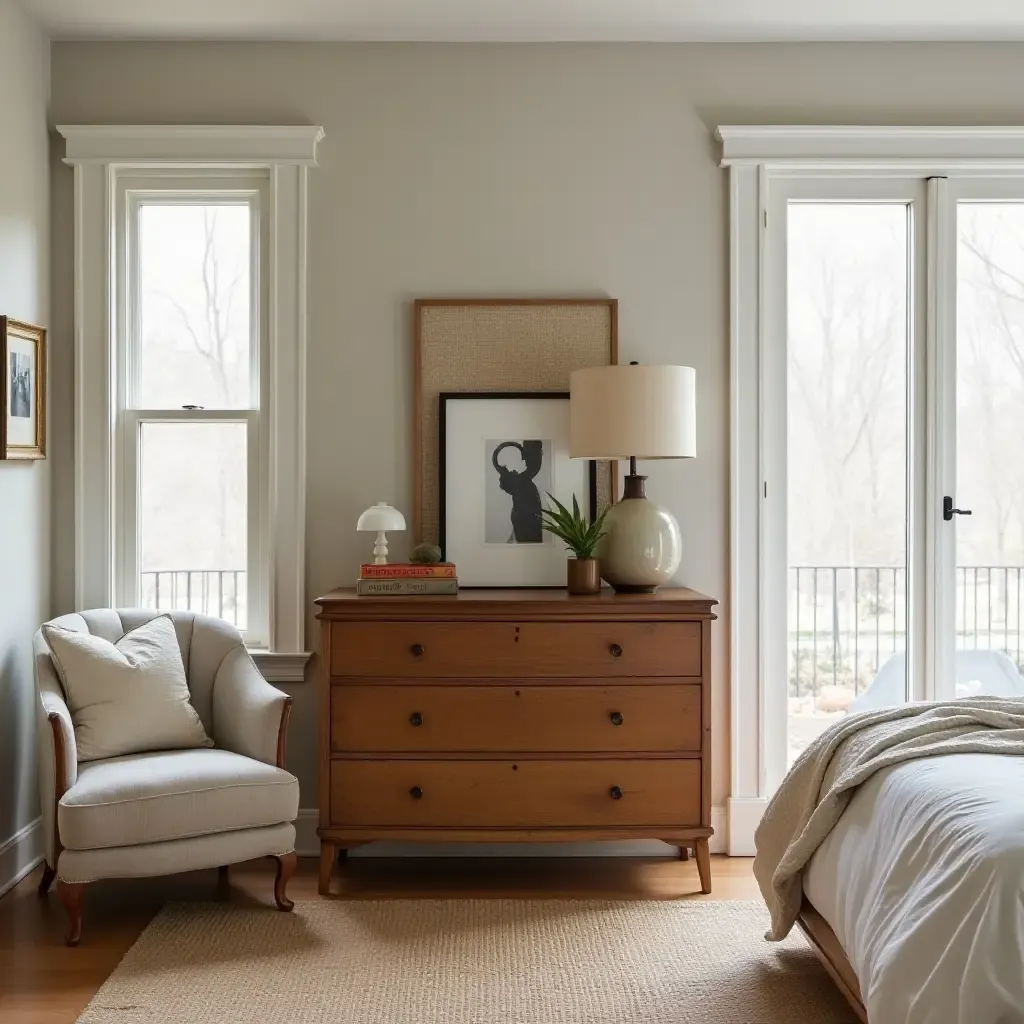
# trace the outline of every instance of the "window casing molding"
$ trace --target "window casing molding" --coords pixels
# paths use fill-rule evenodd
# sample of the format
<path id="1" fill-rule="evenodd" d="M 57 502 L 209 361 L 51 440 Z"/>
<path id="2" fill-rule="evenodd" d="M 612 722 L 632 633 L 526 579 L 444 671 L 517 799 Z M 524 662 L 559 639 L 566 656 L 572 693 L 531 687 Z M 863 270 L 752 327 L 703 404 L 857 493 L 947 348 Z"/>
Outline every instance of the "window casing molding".
<path id="1" fill-rule="evenodd" d="M 728 805 L 728 850 L 731 855 L 753 855 L 754 832 L 769 798 L 768 735 L 785 709 L 771 707 L 766 688 L 769 643 L 761 611 L 768 599 L 764 567 L 770 556 L 766 504 L 775 497 L 768 474 L 770 459 L 763 433 L 767 397 L 764 388 L 766 346 L 769 342 L 770 211 L 782 183 L 800 178 L 864 180 L 910 178 L 927 179 L 928 274 L 924 330 L 929 392 L 940 395 L 950 385 L 949 346 L 939 344 L 936 337 L 950 330 L 956 312 L 949 307 L 951 273 L 941 254 L 949 251 L 950 218 L 937 216 L 948 204 L 947 194 L 957 178 L 1024 178 L 1024 126 L 990 127 L 720 126 L 715 135 L 721 146 L 721 167 L 729 169 L 730 195 L 730 634 L 730 797 Z M 950 427 L 932 408 L 925 423 L 927 492 L 939 493 L 943 481 L 949 479 L 949 439 L 938 436 Z M 943 668 L 934 619 L 919 626 L 926 673 L 935 677 Z M 926 509 L 926 546 L 931 553 L 939 550 L 935 502 Z M 939 590 L 943 561 L 932 557 L 924 568 L 926 584 Z"/>
<path id="2" fill-rule="evenodd" d="M 316 164 L 316 147 L 325 134 L 319 126 L 86 126 L 57 126 L 67 144 L 64 162 L 74 167 L 75 457 L 75 598 L 78 609 L 113 606 L 118 590 L 115 574 L 121 561 L 116 538 L 117 423 L 120 367 L 118 334 L 123 286 L 119 287 L 118 196 L 125 179 L 152 176 L 207 178 L 214 171 L 230 176 L 258 170 L 266 180 L 268 233 L 267 278 L 269 285 L 265 329 L 266 416 L 267 519 L 265 538 L 267 647 L 253 652 L 268 678 L 294 682 L 299 678 L 298 659 L 304 664 L 305 566 L 307 170 Z"/>

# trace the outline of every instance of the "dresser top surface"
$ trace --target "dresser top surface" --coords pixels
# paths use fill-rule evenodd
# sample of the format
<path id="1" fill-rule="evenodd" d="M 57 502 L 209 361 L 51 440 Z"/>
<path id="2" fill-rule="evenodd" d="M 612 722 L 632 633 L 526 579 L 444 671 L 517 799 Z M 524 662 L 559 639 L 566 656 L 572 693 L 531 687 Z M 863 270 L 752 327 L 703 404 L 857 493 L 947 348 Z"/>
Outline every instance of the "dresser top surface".
<path id="1" fill-rule="evenodd" d="M 321 617 L 333 617 L 332 613 L 345 618 L 364 615 L 368 617 L 405 617 L 418 614 L 431 618 L 462 617 L 468 618 L 534 614 L 544 617 L 614 618 L 619 616 L 633 618 L 687 616 L 713 617 L 712 609 L 718 600 L 687 588 L 660 588 L 655 594 L 617 594 L 606 588 L 596 595 L 582 596 L 569 595 L 565 589 L 461 589 L 457 595 L 359 596 L 352 587 L 335 589 L 315 600 L 321 609 Z"/>

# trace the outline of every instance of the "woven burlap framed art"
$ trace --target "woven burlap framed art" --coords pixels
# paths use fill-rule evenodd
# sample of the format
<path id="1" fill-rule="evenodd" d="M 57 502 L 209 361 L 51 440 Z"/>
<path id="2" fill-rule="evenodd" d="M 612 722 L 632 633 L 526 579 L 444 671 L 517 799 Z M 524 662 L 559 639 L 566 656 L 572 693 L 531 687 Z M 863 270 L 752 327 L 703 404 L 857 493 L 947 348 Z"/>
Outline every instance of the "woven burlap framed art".
<path id="1" fill-rule="evenodd" d="M 413 531 L 417 542 L 437 543 L 439 514 L 438 395 L 442 392 L 564 392 L 569 390 L 569 375 L 575 369 L 617 362 L 617 300 L 606 298 L 528 299 L 421 299 L 414 302 L 414 488 Z M 610 463 L 599 463 L 597 487 L 599 507 L 613 500 L 616 475 Z"/>

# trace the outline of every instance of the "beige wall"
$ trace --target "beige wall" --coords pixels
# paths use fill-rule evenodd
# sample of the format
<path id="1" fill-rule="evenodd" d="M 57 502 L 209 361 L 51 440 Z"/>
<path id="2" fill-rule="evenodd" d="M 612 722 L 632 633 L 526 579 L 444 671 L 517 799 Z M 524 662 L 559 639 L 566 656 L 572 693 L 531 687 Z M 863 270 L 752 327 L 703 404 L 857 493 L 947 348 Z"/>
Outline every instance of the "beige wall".
<path id="1" fill-rule="evenodd" d="M 0 462 L 0 846 L 39 816 L 34 750 L 36 703 L 32 678 L 31 639 L 40 622 L 50 614 L 50 461 L 18 464 Z M 49 60 L 48 43 L 10 0 L 0 0 L 0 185 L 0 314 L 43 324 L 48 323 L 49 263 L 49 195 L 47 117 Z M 30 849 L 27 843 L 0 856 L 0 892 Z"/>
<path id="2" fill-rule="evenodd" d="M 1024 123 L 1024 46 L 753 46 L 673 45 L 549 46 L 60 44 L 53 50 L 53 116 L 57 122 L 238 122 L 323 124 L 322 165 L 310 178 L 308 597 L 351 580 L 369 545 L 353 531 L 359 510 L 383 498 L 410 508 L 411 355 L 409 301 L 416 296 L 608 294 L 620 300 L 621 358 L 693 364 L 699 386 L 698 460 L 649 466 L 651 494 L 672 506 L 683 527 L 686 549 L 679 580 L 723 600 L 715 637 L 715 804 L 728 794 L 728 333 L 727 184 L 711 136 L 715 124 L 753 122 Z M 70 171 L 55 164 L 56 318 L 62 355 L 70 345 L 71 293 L 65 260 L 71 241 Z M 305 806 L 315 805 L 315 701 L 310 685 L 297 687 L 290 762 L 302 779 Z M 57 600 L 66 609 L 73 595 L 67 512 L 57 519 Z M 59 506 L 69 508 L 71 466 L 65 452 L 56 486 Z"/>

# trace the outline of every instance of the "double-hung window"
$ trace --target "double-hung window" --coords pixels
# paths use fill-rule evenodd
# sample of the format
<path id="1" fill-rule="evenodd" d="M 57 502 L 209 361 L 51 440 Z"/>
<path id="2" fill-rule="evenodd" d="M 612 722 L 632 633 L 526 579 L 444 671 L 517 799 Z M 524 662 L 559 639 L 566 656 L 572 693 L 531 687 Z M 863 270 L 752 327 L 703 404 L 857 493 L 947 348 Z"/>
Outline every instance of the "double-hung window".
<path id="1" fill-rule="evenodd" d="M 188 609 L 224 618 L 238 627 L 251 645 L 264 646 L 267 641 L 267 391 L 265 324 L 267 316 L 267 177 L 254 171 L 250 177 L 122 178 L 119 184 L 121 296 L 119 343 L 117 458 L 120 468 L 116 589 L 119 604 L 163 609 Z"/>
<path id="2" fill-rule="evenodd" d="M 209 614 L 236 625 L 268 680 L 302 681 L 305 667 L 305 390 L 308 173 L 324 131 L 317 126 L 60 126 L 75 179 L 74 602 L 67 609 L 137 606 Z"/>

